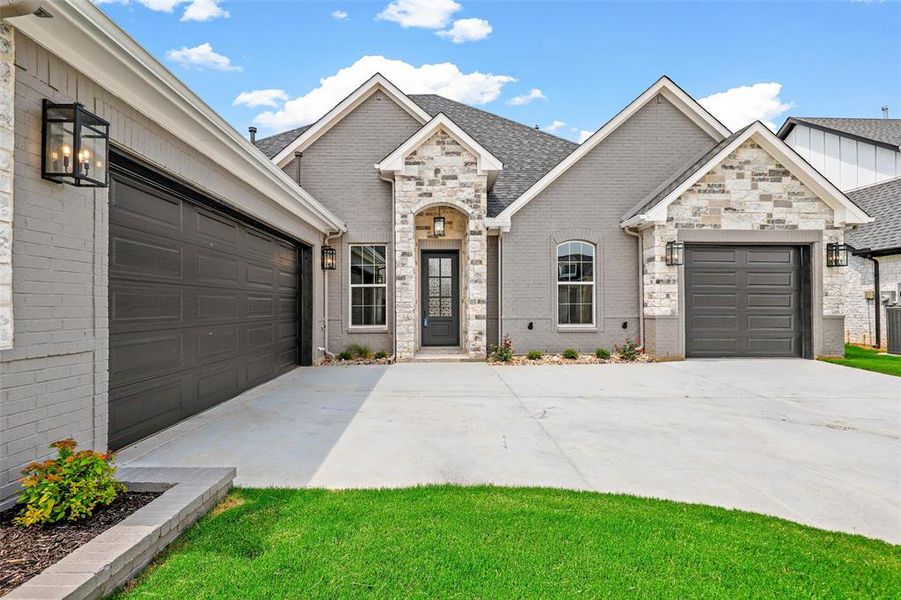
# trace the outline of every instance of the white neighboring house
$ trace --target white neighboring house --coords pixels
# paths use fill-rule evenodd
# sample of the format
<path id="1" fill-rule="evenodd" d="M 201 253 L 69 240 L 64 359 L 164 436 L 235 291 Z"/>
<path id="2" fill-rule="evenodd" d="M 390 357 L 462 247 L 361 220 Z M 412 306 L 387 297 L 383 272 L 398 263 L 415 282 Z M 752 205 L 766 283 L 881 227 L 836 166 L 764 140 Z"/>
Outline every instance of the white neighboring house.
<path id="1" fill-rule="evenodd" d="M 845 321 L 846 337 L 849 342 L 877 345 L 877 325 L 875 275 L 878 263 L 880 296 L 879 327 L 879 346 L 886 342 L 885 306 L 901 302 L 901 119 L 839 118 L 819 118 L 793 117 L 786 120 L 777 135 L 876 220 L 846 234 L 846 241 L 859 252 L 849 260 L 854 272 L 849 284 Z"/>

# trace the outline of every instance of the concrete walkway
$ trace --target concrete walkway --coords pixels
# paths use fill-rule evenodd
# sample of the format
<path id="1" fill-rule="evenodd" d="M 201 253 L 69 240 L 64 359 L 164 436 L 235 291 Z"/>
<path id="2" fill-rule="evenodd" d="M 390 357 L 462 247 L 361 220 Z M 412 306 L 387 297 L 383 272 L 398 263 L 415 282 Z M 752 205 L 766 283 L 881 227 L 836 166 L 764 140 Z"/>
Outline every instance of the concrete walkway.
<path id="1" fill-rule="evenodd" d="M 740 508 L 775 515 L 803 523 L 901 542 L 901 379 L 812 361 L 794 360 L 695 360 L 687 362 L 641 365 L 491 367 L 483 363 L 302 368 L 120 452 L 120 462 L 135 466 L 237 466 L 236 485 L 344 488 L 402 486 L 436 482 L 553 486 L 624 493 Z"/>

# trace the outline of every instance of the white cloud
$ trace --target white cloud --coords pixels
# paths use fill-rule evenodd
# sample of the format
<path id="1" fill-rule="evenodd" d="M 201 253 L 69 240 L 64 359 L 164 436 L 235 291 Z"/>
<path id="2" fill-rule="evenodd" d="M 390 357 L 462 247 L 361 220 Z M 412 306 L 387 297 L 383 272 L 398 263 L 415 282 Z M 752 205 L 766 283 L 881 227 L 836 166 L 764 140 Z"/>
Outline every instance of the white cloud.
<path id="1" fill-rule="evenodd" d="M 436 32 L 438 36 L 446 39 L 450 39 L 453 43 L 464 43 L 470 41 L 476 41 L 486 39 L 494 29 L 487 20 L 478 18 L 468 18 L 454 21 L 453 25 L 450 29 Z"/>
<path id="2" fill-rule="evenodd" d="M 330 13 L 331 17 L 337 20 L 343 20 L 347 19 L 349 15 L 346 11 L 342 10 L 335 10 Z"/>
<path id="3" fill-rule="evenodd" d="M 560 120 L 555 120 L 550 123 L 542 127 L 541 129 L 546 132 L 550 133 L 554 133 L 566 126 L 566 123 Z"/>
<path id="4" fill-rule="evenodd" d="M 462 9 L 461 5 L 453 0 L 394 0 L 377 15 L 377 19 L 395 22 L 406 28 L 414 27 L 432 29 L 440 29 L 445 27 L 449 21 L 452 14 Z"/>
<path id="5" fill-rule="evenodd" d="M 535 100 L 546 100 L 546 98 L 541 90 L 537 88 L 533 88 L 529 92 L 513 97 L 505 103 L 508 105 L 517 106 L 526 105 Z"/>
<path id="6" fill-rule="evenodd" d="M 233 105 L 245 105 L 252 108 L 263 106 L 277 107 L 279 103 L 288 100 L 288 95 L 284 90 L 278 89 L 264 89 L 240 93 L 233 102 Z"/>
<path id="7" fill-rule="evenodd" d="M 226 18 L 230 16 L 229 12 L 223 9 L 219 4 L 223 0 L 135 0 L 140 4 L 153 11 L 171 13 L 180 5 L 188 4 L 182 16 L 180 21 L 205 21 L 217 18 Z M 132 0 L 93 0 L 98 4 L 121 4 L 126 5 L 130 4 Z"/>
<path id="8" fill-rule="evenodd" d="M 424 64 L 417 67 L 403 61 L 370 55 L 361 58 L 351 65 L 341 69 L 335 74 L 320 80 L 320 85 L 304 95 L 285 102 L 280 110 L 263 112 L 256 117 L 255 124 L 272 129 L 289 128 L 314 122 L 374 74 L 379 72 L 407 94 L 434 93 L 455 100 L 474 105 L 485 104 L 498 98 L 505 84 L 516 81 L 512 76 L 477 72 L 464 73 L 453 63 Z"/>
<path id="9" fill-rule="evenodd" d="M 571 128 L 572 132 L 577 134 L 577 142 L 580 144 L 587 140 L 589 137 L 595 133 L 595 131 L 587 130 L 581 130 L 577 128 Z"/>
<path id="10" fill-rule="evenodd" d="M 776 82 L 770 82 L 732 88 L 700 99 L 699 103 L 730 129 L 734 131 L 756 120 L 762 121 L 768 127 L 775 130 L 774 119 L 791 108 L 792 104 L 781 100 L 779 96 L 783 85 Z"/>
<path id="11" fill-rule="evenodd" d="M 211 69 L 223 71 L 238 71 L 242 70 L 240 66 L 233 65 L 228 57 L 215 52 L 210 43 L 204 43 L 192 48 L 184 47 L 177 49 L 167 50 L 166 55 L 167 59 L 179 65 L 187 68 L 206 69 Z"/>
<path id="12" fill-rule="evenodd" d="M 180 20 L 183 21 L 198 21 L 202 22 L 218 18 L 228 18 L 231 14 L 218 5 L 217 0 L 193 0 L 187 7 Z"/>

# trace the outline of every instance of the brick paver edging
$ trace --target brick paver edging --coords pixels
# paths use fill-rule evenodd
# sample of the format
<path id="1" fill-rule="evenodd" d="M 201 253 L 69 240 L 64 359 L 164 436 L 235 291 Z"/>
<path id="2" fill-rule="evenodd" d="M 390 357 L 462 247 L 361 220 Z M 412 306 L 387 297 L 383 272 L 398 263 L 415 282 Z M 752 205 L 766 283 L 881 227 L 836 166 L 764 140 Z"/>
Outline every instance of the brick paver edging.
<path id="1" fill-rule="evenodd" d="M 166 490 L 163 494 L 128 517 L 6 595 L 4 599 L 71 599 L 100 598 L 109 594 L 139 572 L 160 552 L 188 527 L 221 500 L 231 487 L 236 474 L 235 468 L 180 468 L 122 467 L 116 475 L 133 491 Z"/>

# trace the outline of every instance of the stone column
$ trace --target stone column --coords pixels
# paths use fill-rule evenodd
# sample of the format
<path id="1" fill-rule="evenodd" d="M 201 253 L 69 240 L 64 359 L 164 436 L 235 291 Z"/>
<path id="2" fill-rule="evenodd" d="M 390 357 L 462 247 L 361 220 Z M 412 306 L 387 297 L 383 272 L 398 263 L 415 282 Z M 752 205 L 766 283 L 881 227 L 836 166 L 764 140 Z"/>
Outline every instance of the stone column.
<path id="1" fill-rule="evenodd" d="M 416 350 L 416 329 L 418 321 L 418 313 L 417 309 L 415 217 L 412 213 L 416 183 L 414 177 L 398 176 L 396 182 L 394 227 L 395 225 L 395 291 L 394 295 L 395 307 L 396 360 L 407 360 L 412 358 Z"/>
<path id="2" fill-rule="evenodd" d="M 13 347 L 12 282 L 12 237 L 13 203 L 14 139 L 15 89 L 14 42 L 14 29 L 6 24 L 0 23 L 0 349 L 8 349 Z"/>

